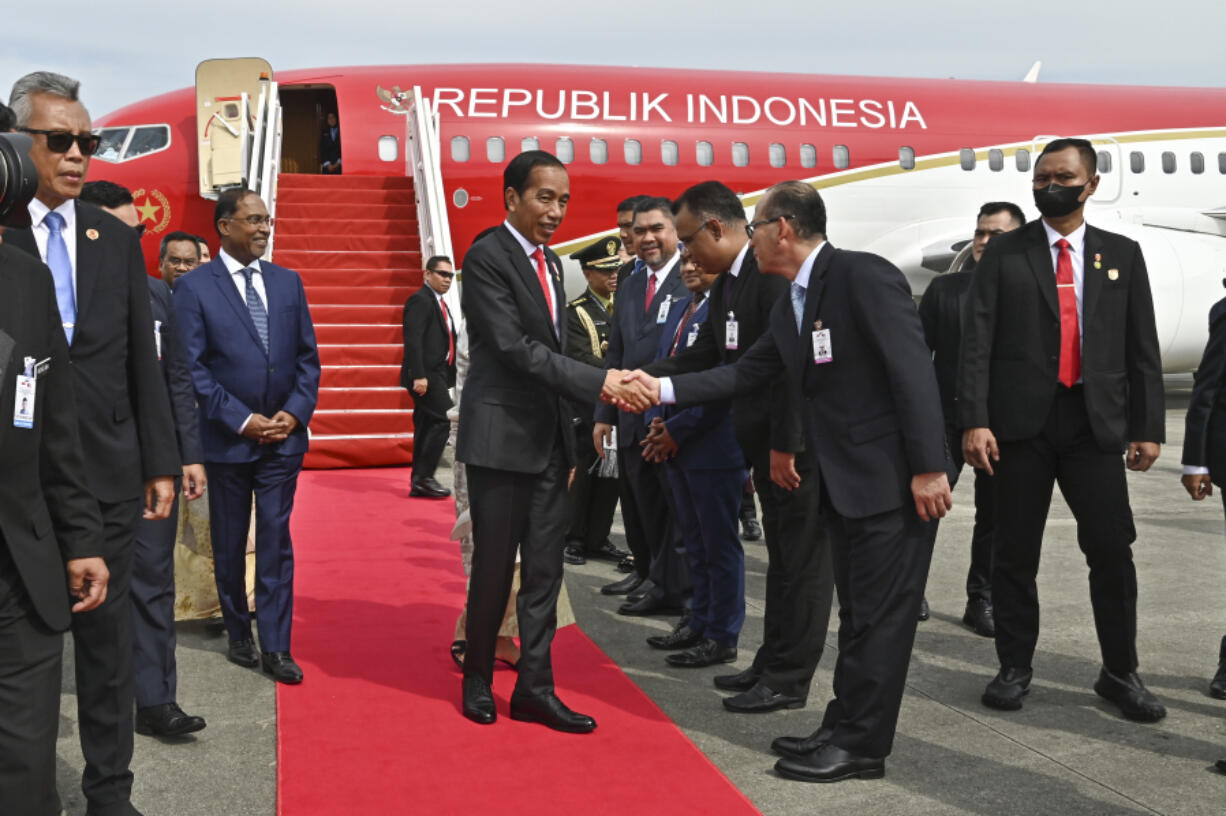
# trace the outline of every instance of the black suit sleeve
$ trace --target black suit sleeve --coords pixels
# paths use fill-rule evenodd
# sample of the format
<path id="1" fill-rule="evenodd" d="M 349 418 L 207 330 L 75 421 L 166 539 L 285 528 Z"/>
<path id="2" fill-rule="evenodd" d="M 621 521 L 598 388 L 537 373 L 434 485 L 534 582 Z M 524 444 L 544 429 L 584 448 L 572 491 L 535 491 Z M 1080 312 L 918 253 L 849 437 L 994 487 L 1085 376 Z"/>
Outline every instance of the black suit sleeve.
<path id="1" fill-rule="evenodd" d="M 1226 372 L 1226 299 L 1222 299 L 1212 308 L 1209 318 L 1209 338 L 1200 363 L 1194 374 L 1194 384 L 1185 417 L 1185 433 L 1181 464 L 1191 466 L 1208 467 L 1210 462 L 1209 439 L 1209 421 L 1211 412 L 1217 400 Z"/>
<path id="2" fill-rule="evenodd" d="M 1159 346 L 1151 291 L 1144 257 L 1138 244 L 1130 242 L 1135 254 L 1130 278 L 1131 288 L 1128 301 L 1128 318 L 1125 342 L 1125 365 L 1129 380 L 1128 431 L 1130 441 L 1144 441 L 1162 443 L 1165 439 L 1164 394 Z"/>
<path id="3" fill-rule="evenodd" d="M 164 282 L 154 281 L 151 289 L 162 305 L 166 320 L 162 328 L 162 353 L 182 465 L 203 463 L 203 454 L 199 431 L 199 421 L 190 371 L 180 339 L 177 318 L 169 288 Z"/>
<path id="4" fill-rule="evenodd" d="M 423 346 L 426 323 L 429 316 L 423 306 L 427 305 L 425 298 L 415 295 L 407 299 L 404 310 L 403 319 L 404 363 L 407 381 L 401 384 L 411 389 L 413 380 L 426 378 L 428 374 L 423 359 Z"/>
<path id="5" fill-rule="evenodd" d="M 957 382 L 958 427 L 965 429 L 989 427 L 988 396 L 990 365 L 996 326 L 1001 256 L 990 241 L 980 261 L 976 266 L 967 300 L 963 323 Z"/>
<path id="6" fill-rule="evenodd" d="M 682 350 L 674 356 L 661 358 L 644 367 L 645 372 L 654 376 L 668 376 L 705 370 L 720 365 L 721 357 L 712 325 L 713 318 L 709 317 L 700 326 L 698 335 L 694 343 Z"/>
<path id="7" fill-rule="evenodd" d="M 925 341 L 929 349 L 935 351 L 939 332 L 940 319 L 939 288 L 937 278 L 930 282 L 921 299 L 918 307 L 918 311 L 923 329 Z"/>
<path id="8" fill-rule="evenodd" d="M 793 454 L 801 452 L 805 449 L 803 427 L 800 411 L 799 396 L 786 376 L 781 374 L 769 385 L 770 413 L 770 446 L 772 450 Z M 790 287 L 787 279 L 774 275 L 764 275 L 761 279 L 761 286 L 758 303 L 760 324 L 769 327 L 771 314 L 776 306 L 784 299 Z"/>
<path id="9" fill-rule="evenodd" d="M 672 383 L 677 405 L 684 406 L 726 399 L 751 393 L 767 386 L 775 379 L 786 374 L 784 362 L 769 329 L 758 340 L 734 365 L 720 366 L 707 371 L 683 374 L 672 379 Z"/>

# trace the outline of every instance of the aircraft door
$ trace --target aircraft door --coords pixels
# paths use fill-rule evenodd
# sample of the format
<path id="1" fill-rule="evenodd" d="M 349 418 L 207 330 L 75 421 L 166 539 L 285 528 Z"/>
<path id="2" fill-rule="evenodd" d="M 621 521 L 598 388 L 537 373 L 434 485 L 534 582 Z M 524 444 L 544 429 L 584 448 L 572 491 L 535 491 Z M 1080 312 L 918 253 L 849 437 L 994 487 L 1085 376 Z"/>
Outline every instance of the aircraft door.
<path id="1" fill-rule="evenodd" d="M 261 58 L 208 59 L 197 66 L 196 77 L 198 159 L 201 196 L 214 200 L 224 188 L 247 184 L 246 174 L 249 166 L 250 151 L 254 148 L 255 106 L 262 89 L 262 81 L 271 81 L 273 74 L 269 63 Z"/>
<path id="2" fill-rule="evenodd" d="M 1122 195 L 1122 183 L 1124 174 L 1121 165 L 1121 149 L 1119 143 L 1112 137 L 1094 137 L 1091 141 L 1098 155 L 1098 174 L 1100 178 L 1099 186 L 1093 198 L 1094 202 L 1103 204 L 1116 201 Z M 1033 157 L 1035 162 L 1046 145 L 1059 137 L 1048 135 L 1041 135 L 1033 139 Z"/>

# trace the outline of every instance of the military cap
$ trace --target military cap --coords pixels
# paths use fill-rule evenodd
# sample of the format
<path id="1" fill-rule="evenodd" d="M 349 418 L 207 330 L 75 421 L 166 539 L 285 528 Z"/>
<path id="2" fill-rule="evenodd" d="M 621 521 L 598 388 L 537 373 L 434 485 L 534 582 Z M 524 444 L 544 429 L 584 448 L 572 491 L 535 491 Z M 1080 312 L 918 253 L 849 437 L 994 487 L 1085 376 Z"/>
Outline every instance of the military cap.
<path id="1" fill-rule="evenodd" d="M 584 269 L 596 269 L 609 271 L 616 270 L 622 265 L 618 254 L 621 248 L 621 240 L 617 237 L 608 237 L 599 239 L 583 249 L 571 254 L 569 257 L 579 262 Z"/>

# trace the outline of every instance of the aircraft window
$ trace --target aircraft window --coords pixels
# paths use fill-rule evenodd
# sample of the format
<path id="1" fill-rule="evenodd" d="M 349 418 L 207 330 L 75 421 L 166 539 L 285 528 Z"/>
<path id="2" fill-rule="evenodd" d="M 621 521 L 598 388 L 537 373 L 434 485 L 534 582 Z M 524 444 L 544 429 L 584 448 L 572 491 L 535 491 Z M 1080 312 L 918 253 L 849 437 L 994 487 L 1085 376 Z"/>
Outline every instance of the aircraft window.
<path id="1" fill-rule="evenodd" d="M 164 125 L 137 127 L 125 150 L 123 157 L 125 161 L 162 150 L 168 147 L 170 142 L 169 127 Z"/>
<path id="2" fill-rule="evenodd" d="M 642 160 L 642 146 L 640 141 L 633 139 L 626 139 L 624 143 L 624 158 L 627 165 L 639 165 Z"/>
<path id="3" fill-rule="evenodd" d="M 467 162 L 470 156 L 469 141 L 467 137 L 463 136 L 454 136 L 451 140 L 451 157 L 454 162 Z"/>
<path id="4" fill-rule="evenodd" d="M 1134 173 L 1143 173 L 1145 169 L 1145 158 L 1143 153 L 1139 151 L 1132 151 L 1130 154 L 1130 170 Z"/>
<path id="5" fill-rule="evenodd" d="M 976 165 L 976 154 L 974 149 L 965 148 L 960 150 L 960 164 L 962 169 L 966 171 L 971 171 L 975 169 Z"/>
<path id="6" fill-rule="evenodd" d="M 487 160 L 493 163 L 502 163 L 505 159 L 505 143 L 502 137 L 489 137 L 487 140 Z"/>
<path id="7" fill-rule="evenodd" d="M 748 166 L 750 157 L 748 144 L 742 142 L 732 142 L 732 157 L 734 165 L 740 167 Z"/>
<path id="8" fill-rule="evenodd" d="M 1203 174 L 1205 167 L 1204 157 L 1202 153 L 1198 152 L 1192 152 L 1190 155 L 1190 169 L 1193 174 Z"/>
<path id="9" fill-rule="evenodd" d="M 1161 155 L 1163 172 L 1167 174 L 1172 174 L 1176 172 L 1176 158 L 1174 153 L 1169 151 L 1164 151 Z"/>
<path id="10" fill-rule="evenodd" d="M 561 137 L 556 140 L 556 157 L 565 164 L 570 163 L 574 161 L 574 143 L 572 139 L 568 137 Z"/>
<path id="11" fill-rule="evenodd" d="M 396 137 L 392 135 L 384 135 L 379 137 L 377 144 L 378 156 L 381 161 L 389 162 L 396 161 L 398 154 L 398 141 Z"/>
<path id="12" fill-rule="evenodd" d="M 911 170 L 915 168 L 915 152 L 913 148 L 908 146 L 899 147 L 899 163 L 902 169 L 907 170 Z"/>
<path id="13" fill-rule="evenodd" d="M 1015 158 L 1016 167 L 1019 172 L 1028 172 L 1030 169 L 1030 151 L 1024 148 L 1020 148 L 1016 151 Z"/>
<path id="14" fill-rule="evenodd" d="M 1003 151 L 999 149 L 989 149 L 989 166 L 991 170 L 995 172 L 1003 170 L 1004 160 L 1003 155 Z"/>
<path id="15" fill-rule="evenodd" d="M 525 137 L 521 139 L 521 152 L 540 150 L 540 140 L 536 137 Z"/>
<path id="16" fill-rule="evenodd" d="M 101 142 L 98 150 L 93 158 L 108 162 L 119 162 L 122 156 L 123 148 L 131 129 L 127 127 L 103 129 L 99 133 Z"/>
<path id="17" fill-rule="evenodd" d="M 713 164 L 714 158 L 713 146 L 710 142 L 704 141 L 698 141 L 696 144 L 696 160 L 698 165 L 703 166 L 709 166 Z"/>
<path id="18" fill-rule="evenodd" d="M 786 149 L 783 144 L 775 143 L 770 143 L 768 152 L 770 165 L 777 168 L 786 166 L 787 161 L 786 156 Z"/>
<path id="19" fill-rule="evenodd" d="M 607 143 L 604 139 L 594 138 L 589 141 L 589 155 L 590 159 L 593 164 L 605 164 L 608 160 L 608 147 Z"/>
<path id="20" fill-rule="evenodd" d="M 1220 173 L 1226 175 L 1226 153 L 1218 153 L 1218 164 Z"/>
<path id="21" fill-rule="evenodd" d="M 1108 173 L 1112 172 L 1112 154 L 1108 151 L 1098 151 L 1097 156 L 1097 171 L 1100 173 Z"/>
<path id="22" fill-rule="evenodd" d="M 679 148 L 677 142 L 670 140 L 661 140 L 661 157 L 663 164 L 670 166 L 678 164 L 679 158 Z"/>
<path id="23" fill-rule="evenodd" d="M 834 165 L 836 169 L 846 169 L 850 164 L 849 148 L 845 145 L 841 145 L 835 144 L 832 151 Z"/>

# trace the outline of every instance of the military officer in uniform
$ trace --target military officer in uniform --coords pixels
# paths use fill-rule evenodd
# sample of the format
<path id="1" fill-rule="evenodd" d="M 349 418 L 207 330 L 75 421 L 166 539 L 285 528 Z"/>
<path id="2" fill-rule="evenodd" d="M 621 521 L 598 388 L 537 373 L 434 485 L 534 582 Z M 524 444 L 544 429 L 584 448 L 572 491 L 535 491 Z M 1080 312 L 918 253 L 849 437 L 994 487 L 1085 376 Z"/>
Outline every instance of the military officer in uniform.
<path id="1" fill-rule="evenodd" d="M 610 543 L 609 534 L 618 500 L 618 479 L 601 477 L 593 472 L 600 460 L 590 442 L 593 428 L 593 405 L 575 405 L 578 460 L 569 493 L 570 517 L 564 560 L 570 564 L 584 564 L 590 556 L 619 562 L 629 554 Z M 621 241 L 615 237 L 600 239 L 569 257 L 579 262 L 589 286 L 584 293 L 567 304 L 567 354 L 574 359 L 602 369 L 612 327 L 611 320 L 621 258 Z"/>

